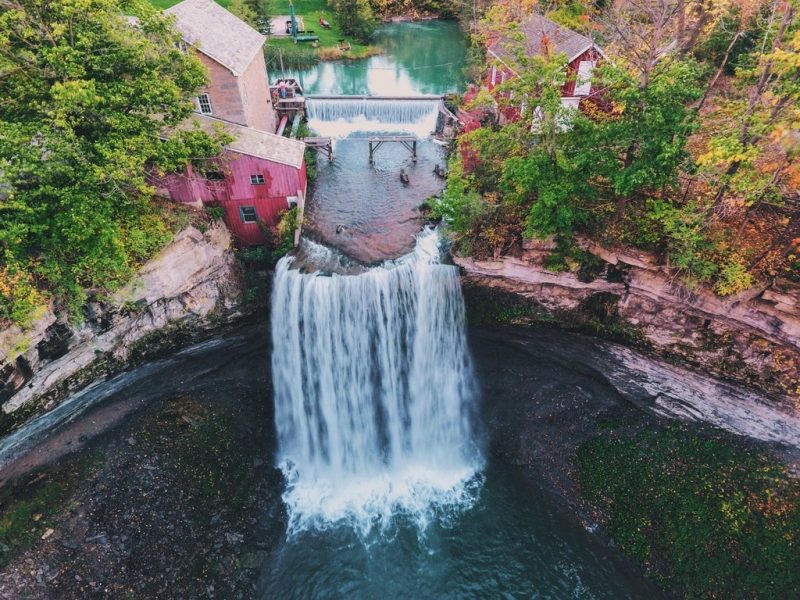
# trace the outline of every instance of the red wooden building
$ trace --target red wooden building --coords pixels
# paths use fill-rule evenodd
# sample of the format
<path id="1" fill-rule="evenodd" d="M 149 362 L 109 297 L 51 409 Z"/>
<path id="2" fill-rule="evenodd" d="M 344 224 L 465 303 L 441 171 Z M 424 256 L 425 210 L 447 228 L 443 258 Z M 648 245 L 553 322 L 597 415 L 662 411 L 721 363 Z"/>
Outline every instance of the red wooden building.
<path id="1" fill-rule="evenodd" d="M 523 44 L 529 56 L 546 54 L 566 56 L 566 81 L 561 91 L 563 105 L 577 109 L 584 98 L 593 95 L 592 82 L 592 71 L 600 59 L 605 58 L 603 51 L 592 39 L 555 23 L 536 13 L 528 17 L 519 24 L 519 29 L 523 36 Z M 486 74 L 485 84 L 490 90 L 516 75 L 510 59 L 513 47 L 520 42 L 500 37 L 491 42 L 487 49 L 488 56 L 494 59 L 493 64 Z"/>
<path id="2" fill-rule="evenodd" d="M 259 245 L 267 241 L 262 228 L 276 225 L 281 212 L 294 204 L 303 207 L 306 191 L 305 145 L 301 142 L 274 134 L 276 120 L 270 97 L 268 79 L 263 52 L 264 36 L 212 0 L 184 0 L 164 12 L 173 17 L 176 30 L 180 33 L 187 51 L 193 51 L 205 66 L 208 74 L 208 82 L 196 99 L 196 113 L 177 129 L 201 129 L 210 134 L 221 128 L 233 138 L 220 157 L 189 166 L 184 173 L 163 178 L 157 184 L 158 192 L 180 202 L 201 205 L 217 205 L 223 208 L 225 222 L 241 245 Z"/>
<path id="3" fill-rule="evenodd" d="M 220 127 L 234 138 L 220 157 L 207 161 L 200 167 L 190 165 L 184 173 L 168 176 L 160 181 L 159 190 L 161 194 L 183 203 L 221 206 L 224 210 L 224 220 L 239 242 L 246 246 L 263 244 L 266 240 L 261 227 L 276 224 L 282 211 L 294 205 L 303 206 L 307 184 L 304 157 L 305 146 L 302 142 L 202 115 L 196 115 L 180 127 L 184 129 L 200 128 L 210 134 Z"/>

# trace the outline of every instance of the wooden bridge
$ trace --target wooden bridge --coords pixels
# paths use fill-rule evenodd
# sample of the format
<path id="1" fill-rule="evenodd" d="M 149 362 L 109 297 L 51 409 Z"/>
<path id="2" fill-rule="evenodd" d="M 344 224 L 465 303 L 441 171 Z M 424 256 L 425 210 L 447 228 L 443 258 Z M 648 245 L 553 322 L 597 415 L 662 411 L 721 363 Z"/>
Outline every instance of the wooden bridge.
<path id="1" fill-rule="evenodd" d="M 333 160 L 333 144 L 331 138 L 317 137 L 306 137 L 299 140 L 304 142 L 308 148 L 314 149 L 326 154 L 329 162 Z"/>
<path id="2" fill-rule="evenodd" d="M 447 122 L 458 123 L 458 118 L 445 105 L 446 96 L 430 95 L 406 96 L 362 95 L 309 95 L 304 97 L 304 100 L 316 100 L 385 101 L 399 102 L 412 101 L 431 101 L 438 102 L 438 109 Z M 369 150 L 368 158 L 371 165 L 375 163 L 374 157 L 379 148 L 388 143 L 397 143 L 403 146 L 411 153 L 412 161 L 416 162 L 418 157 L 417 148 L 418 138 L 413 136 L 404 136 L 391 135 L 387 136 L 373 136 L 366 138 L 351 138 L 351 140 L 360 140 L 367 141 Z M 333 160 L 333 139 L 326 137 L 307 137 L 301 139 L 308 148 L 312 148 L 326 155 L 329 162 Z"/>
<path id="3" fill-rule="evenodd" d="M 413 162 L 417 162 L 417 146 L 418 138 L 411 136 L 374 136 L 367 138 L 355 138 L 355 140 L 360 140 L 367 141 L 369 146 L 369 163 L 374 165 L 374 154 L 381 146 L 387 143 L 398 143 L 407 149 L 411 152 Z M 329 162 L 333 160 L 333 142 L 332 138 L 318 137 L 306 137 L 299 139 L 308 147 L 319 151 L 326 155 Z"/>
<path id="4" fill-rule="evenodd" d="M 413 162 L 417 162 L 417 138 L 412 136 L 376 136 L 368 138 L 369 148 L 369 163 L 374 165 L 374 153 L 383 145 L 387 143 L 399 143 L 411 152 Z"/>

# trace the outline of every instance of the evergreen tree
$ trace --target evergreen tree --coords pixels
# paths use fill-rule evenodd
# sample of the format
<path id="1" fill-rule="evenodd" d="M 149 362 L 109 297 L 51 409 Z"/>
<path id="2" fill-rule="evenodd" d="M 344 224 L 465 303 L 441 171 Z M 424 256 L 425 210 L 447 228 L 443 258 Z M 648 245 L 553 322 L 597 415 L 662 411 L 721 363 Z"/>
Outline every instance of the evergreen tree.
<path id="1" fill-rule="evenodd" d="M 270 4 L 269 0 L 245 0 L 245 3 L 249 8 L 254 16 L 251 25 L 261 33 L 268 36 L 272 34 L 272 19 L 270 13 Z"/>

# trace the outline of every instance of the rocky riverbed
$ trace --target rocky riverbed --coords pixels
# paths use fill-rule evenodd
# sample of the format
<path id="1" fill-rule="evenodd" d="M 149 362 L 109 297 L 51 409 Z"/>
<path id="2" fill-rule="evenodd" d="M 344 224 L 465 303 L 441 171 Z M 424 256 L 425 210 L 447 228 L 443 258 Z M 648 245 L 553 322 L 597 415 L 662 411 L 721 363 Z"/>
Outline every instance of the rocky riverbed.
<path id="1" fill-rule="evenodd" d="M 73 419 L 51 425 L 46 434 L 30 440 L 23 454 L 6 451 L 0 459 L 0 501 L 4 516 L 0 528 L 0 598 L 149 597 L 258 597 L 258 579 L 284 535 L 285 519 L 281 501 L 282 475 L 271 465 L 275 442 L 270 385 L 268 328 L 265 320 L 250 321 L 192 348 L 125 374 L 125 379 L 105 382 L 110 392 Z M 593 526 L 591 512 L 581 499 L 573 457 L 582 443 L 609 430 L 634 431 L 660 427 L 672 417 L 657 409 L 656 394 L 640 393 L 609 367 L 611 343 L 549 327 L 472 327 L 470 341 L 482 388 L 482 420 L 489 452 L 571 508 L 586 526 Z M 783 439 L 756 443 L 780 452 L 789 461 L 797 451 Z"/>
<path id="2" fill-rule="evenodd" d="M 282 533 L 281 477 L 271 464 L 274 442 L 264 326 L 247 325 L 218 339 L 161 362 L 164 368 L 131 378 L 72 422 L 57 425 L 26 454 L 2 466 L 2 478 L 13 471 L 18 477 L 0 488 L 0 502 L 5 515 L 0 526 L 0 598 L 150 597 L 247 597 L 252 595 L 255 574 Z M 20 464 L 36 468 L 21 476 Z M 53 463 L 65 450 L 74 450 Z"/>

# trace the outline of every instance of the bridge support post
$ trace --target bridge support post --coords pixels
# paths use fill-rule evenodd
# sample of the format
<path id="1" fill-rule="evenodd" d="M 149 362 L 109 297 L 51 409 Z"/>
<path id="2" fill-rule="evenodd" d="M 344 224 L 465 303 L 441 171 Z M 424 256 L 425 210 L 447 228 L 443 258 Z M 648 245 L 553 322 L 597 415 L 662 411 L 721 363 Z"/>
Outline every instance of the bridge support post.
<path id="1" fill-rule="evenodd" d="M 381 147 L 386 140 L 384 139 L 369 139 L 369 164 L 374 164 L 374 155 L 377 150 Z"/>

